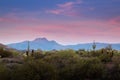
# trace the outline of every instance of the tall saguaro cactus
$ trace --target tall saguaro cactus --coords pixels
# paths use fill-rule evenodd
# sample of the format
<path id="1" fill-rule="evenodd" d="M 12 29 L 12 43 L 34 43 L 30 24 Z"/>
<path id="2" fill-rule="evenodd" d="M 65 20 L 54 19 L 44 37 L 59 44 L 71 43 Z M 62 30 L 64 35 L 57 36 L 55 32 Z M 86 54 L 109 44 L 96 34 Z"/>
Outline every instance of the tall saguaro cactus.
<path id="1" fill-rule="evenodd" d="M 29 56 L 30 50 L 30 42 L 28 40 L 27 48 L 26 55 Z"/>
<path id="2" fill-rule="evenodd" d="M 95 52 L 96 46 L 96 44 L 94 40 L 92 47 Z"/>

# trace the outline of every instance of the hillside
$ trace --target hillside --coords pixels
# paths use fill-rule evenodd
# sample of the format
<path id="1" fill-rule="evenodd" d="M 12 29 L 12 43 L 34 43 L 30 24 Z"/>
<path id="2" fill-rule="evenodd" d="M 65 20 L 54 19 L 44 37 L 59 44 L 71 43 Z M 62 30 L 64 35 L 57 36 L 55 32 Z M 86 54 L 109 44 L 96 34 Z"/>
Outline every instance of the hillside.
<path id="1" fill-rule="evenodd" d="M 2 44 L 3 43 L 0 43 L 0 47 L 3 48 L 7 48 L 7 46 Z"/>

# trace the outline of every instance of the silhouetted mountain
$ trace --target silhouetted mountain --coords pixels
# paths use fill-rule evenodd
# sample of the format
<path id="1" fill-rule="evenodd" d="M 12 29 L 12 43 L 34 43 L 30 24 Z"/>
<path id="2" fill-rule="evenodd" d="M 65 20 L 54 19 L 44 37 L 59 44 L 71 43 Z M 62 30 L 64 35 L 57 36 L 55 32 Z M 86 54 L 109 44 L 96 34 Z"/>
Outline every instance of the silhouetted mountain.
<path id="1" fill-rule="evenodd" d="M 34 50 L 38 49 L 47 50 L 60 49 L 64 48 L 64 46 L 63 46 L 52 40 L 53 41 L 50 41 L 45 38 L 38 38 L 32 41 L 29 41 L 30 47 L 32 49 L 36 49 Z M 18 43 L 10 44 L 8 46 L 19 50 L 23 50 L 27 49 L 28 45 L 28 41 L 26 41 Z"/>
<path id="2" fill-rule="evenodd" d="M 67 48 L 72 49 L 78 50 L 79 49 L 84 49 L 88 50 L 92 49 L 92 45 L 93 43 L 78 44 L 74 45 L 63 45 L 59 44 L 55 41 L 54 40 L 50 41 L 45 38 L 38 38 L 32 41 L 29 41 L 30 45 L 30 49 L 34 49 L 37 50 L 35 49 L 49 50 L 58 49 L 56 50 L 63 49 L 69 49 Z M 26 50 L 28 45 L 28 41 L 24 41 L 24 42 L 9 44 L 8 45 L 8 46 L 19 50 Z M 99 49 L 104 48 L 108 45 L 110 44 L 107 43 L 96 43 L 96 49 Z M 120 44 L 111 44 L 113 49 L 120 50 Z"/>

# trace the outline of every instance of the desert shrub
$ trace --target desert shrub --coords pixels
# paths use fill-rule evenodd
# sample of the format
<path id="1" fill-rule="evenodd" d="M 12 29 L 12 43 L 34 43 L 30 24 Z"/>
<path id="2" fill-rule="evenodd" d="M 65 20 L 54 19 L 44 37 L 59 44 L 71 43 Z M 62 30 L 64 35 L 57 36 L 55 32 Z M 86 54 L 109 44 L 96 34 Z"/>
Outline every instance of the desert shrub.
<path id="1" fill-rule="evenodd" d="M 101 50 L 97 50 L 95 51 L 90 51 L 90 56 L 93 57 L 98 57 L 102 55 Z"/>
<path id="2" fill-rule="evenodd" d="M 0 80 L 120 80 L 120 57 L 119 52 L 114 51 L 114 53 L 116 53 L 112 58 L 110 54 L 112 50 L 107 52 L 107 50 L 106 49 L 102 50 L 90 51 L 80 50 L 76 51 L 71 49 L 66 49 L 68 50 L 58 50 L 46 51 L 45 50 L 44 55 L 42 51 L 32 51 L 33 54 L 30 56 L 24 57 L 21 58 L 23 62 L 19 64 L 13 64 L 13 62 L 8 64 L 6 63 L 4 64 L 0 63 Z M 0 53 L 1 57 L 11 57 L 9 56 L 14 55 L 14 52 L 9 51 L 1 49 L 0 48 Z M 9 67 L 6 65 L 9 65 L 13 67 Z M 20 54 L 15 52 L 16 56 L 17 54 Z M 18 56 L 16 57 L 20 58 L 20 56 Z M 1 61 L 4 59 L 0 59 Z M 109 66 L 110 63 L 110 68 Z M 6 59 L 8 58 L 4 58 Z M 8 54 L 9 53 L 11 54 Z M 6 55 L 7 53 L 7 56 Z"/>
<path id="3" fill-rule="evenodd" d="M 44 54 L 38 52 L 34 52 L 32 55 L 33 58 L 36 59 L 40 59 L 44 57 Z"/>
<path id="4" fill-rule="evenodd" d="M 59 74 L 60 76 L 60 80 L 87 80 L 85 79 L 94 80 L 98 80 L 102 79 L 102 78 L 104 74 L 104 67 L 100 61 L 100 60 L 96 58 L 92 58 L 90 59 L 80 59 L 80 61 L 76 64 L 74 64 L 67 66 L 61 70 Z"/>
<path id="5" fill-rule="evenodd" d="M 105 62 L 110 62 L 111 61 L 111 57 L 107 54 L 103 54 L 99 56 L 99 58 L 101 61 L 107 63 Z"/>
<path id="6" fill-rule="evenodd" d="M 43 60 L 47 62 L 48 63 L 50 63 L 58 68 L 62 68 L 70 64 L 74 64 L 76 62 L 78 62 L 76 61 L 80 58 L 79 57 L 75 52 L 76 51 L 70 50 L 63 50 L 59 51 L 53 54 L 45 56 Z"/>
<path id="7" fill-rule="evenodd" d="M 107 69 L 106 74 L 104 76 L 103 80 L 120 80 L 120 65 L 115 65 L 113 68 L 109 69 Z"/>
<path id="8" fill-rule="evenodd" d="M 81 57 L 90 57 L 89 51 L 85 51 L 84 49 L 80 49 L 76 51 L 76 55 L 77 54 Z"/>
<path id="9" fill-rule="evenodd" d="M 0 50 L 0 54 L 1 58 L 8 57 L 12 57 L 13 55 L 11 51 L 3 50 L 1 52 Z"/>
<path id="10" fill-rule="evenodd" d="M 80 55 L 84 54 L 84 52 L 87 52 L 83 49 L 80 49 L 75 52 Z"/>
<path id="11" fill-rule="evenodd" d="M 9 52 L 11 52 L 13 57 L 19 57 L 21 53 L 22 52 L 12 50 Z"/>
<path id="12" fill-rule="evenodd" d="M 4 64 L 0 63 L 0 80 L 10 80 L 11 79 L 11 75 L 10 71 Z"/>
<path id="13" fill-rule="evenodd" d="M 118 65 L 120 62 L 120 56 L 119 55 L 117 56 L 113 56 L 112 61 L 114 64 Z"/>
<path id="14" fill-rule="evenodd" d="M 14 68 L 12 80 L 54 80 L 55 78 L 55 70 L 52 66 L 41 61 L 27 61 L 26 63 L 20 66 L 18 66 L 15 70 Z"/>
<path id="15" fill-rule="evenodd" d="M 114 50 L 113 51 L 114 56 L 120 56 L 120 51 Z"/>

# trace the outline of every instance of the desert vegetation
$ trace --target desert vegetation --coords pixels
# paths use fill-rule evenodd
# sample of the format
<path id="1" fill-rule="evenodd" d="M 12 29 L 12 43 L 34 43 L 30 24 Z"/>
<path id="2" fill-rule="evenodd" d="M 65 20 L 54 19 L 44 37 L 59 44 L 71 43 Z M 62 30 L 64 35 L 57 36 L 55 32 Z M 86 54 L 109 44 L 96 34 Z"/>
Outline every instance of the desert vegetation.
<path id="1" fill-rule="evenodd" d="M 111 46 L 109 45 L 105 48 L 98 50 L 95 49 L 96 47 L 95 43 L 93 46 L 93 50 L 86 50 L 82 49 L 76 50 L 69 49 L 63 50 L 42 51 L 43 50 L 32 50 L 25 52 L 26 51 L 16 52 L 11 50 L 5 50 L 2 48 L 0 48 L 0 57 L 1 55 L 0 62 L 0 80 L 120 80 L 120 51 L 116 50 L 113 50 Z"/>

